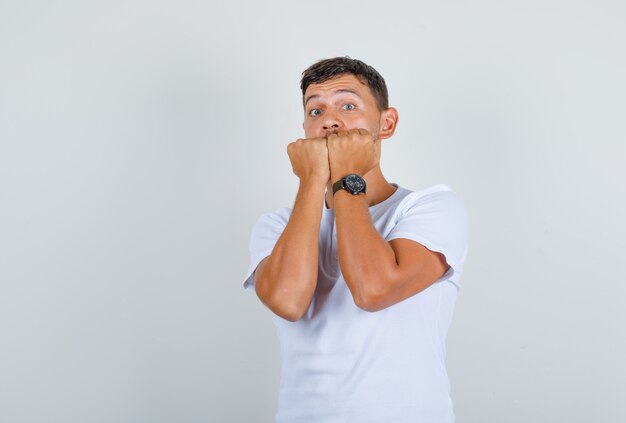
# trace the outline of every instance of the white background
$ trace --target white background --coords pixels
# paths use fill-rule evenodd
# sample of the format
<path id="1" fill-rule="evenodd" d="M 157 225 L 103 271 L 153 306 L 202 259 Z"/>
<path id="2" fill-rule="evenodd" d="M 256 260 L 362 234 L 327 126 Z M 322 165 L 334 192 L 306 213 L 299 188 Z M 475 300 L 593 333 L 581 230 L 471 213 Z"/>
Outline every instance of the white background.
<path id="1" fill-rule="evenodd" d="M 347 54 L 373 65 L 387 79 L 391 102 L 401 113 L 397 135 L 383 143 L 382 168 L 388 180 L 414 190 L 436 183 L 447 183 L 465 200 L 470 220 L 470 248 L 457 307 L 448 339 L 448 366 L 458 422 L 626 422 L 626 290 L 624 278 L 626 173 L 626 7 L 622 1 L 388 1 L 255 2 L 251 1 L 0 1 L 0 422 L 271 422 L 275 413 L 279 378 L 278 343 L 269 311 L 240 285 L 248 266 L 249 233 L 259 214 L 293 204 L 297 187 L 285 145 L 303 135 L 299 74 L 317 59 Z"/>

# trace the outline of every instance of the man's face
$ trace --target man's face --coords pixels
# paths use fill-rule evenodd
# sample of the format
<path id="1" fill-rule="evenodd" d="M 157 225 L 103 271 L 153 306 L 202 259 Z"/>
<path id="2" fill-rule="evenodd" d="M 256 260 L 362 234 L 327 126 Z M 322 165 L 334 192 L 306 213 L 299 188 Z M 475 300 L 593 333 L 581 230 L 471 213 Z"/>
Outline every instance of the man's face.
<path id="1" fill-rule="evenodd" d="M 368 131 L 377 139 L 381 125 L 381 113 L 369 88 L 355 76 L 351 74 L 345 74 L 318 84 L 312 84 L 307 88 L 304 98 L 305 103 L 304 107 L 305 115 L 303 125 L 306 138 L 326 137 L 331 134 L 352 129 L 362 128 Z"/>

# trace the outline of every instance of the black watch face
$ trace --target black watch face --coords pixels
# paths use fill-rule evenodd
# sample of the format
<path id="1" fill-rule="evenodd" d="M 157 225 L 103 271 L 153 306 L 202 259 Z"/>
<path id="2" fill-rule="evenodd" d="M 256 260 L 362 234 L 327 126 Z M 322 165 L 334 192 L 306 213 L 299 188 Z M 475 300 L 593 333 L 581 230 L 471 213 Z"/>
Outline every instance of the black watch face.
<path id="1" fill-rule="evenodd" d="M 345 177 L 345 187 L 354 194 L 362 192 L 365 190 L 365 181 L 359 176 L 355 174 L 352 174 Z"/>

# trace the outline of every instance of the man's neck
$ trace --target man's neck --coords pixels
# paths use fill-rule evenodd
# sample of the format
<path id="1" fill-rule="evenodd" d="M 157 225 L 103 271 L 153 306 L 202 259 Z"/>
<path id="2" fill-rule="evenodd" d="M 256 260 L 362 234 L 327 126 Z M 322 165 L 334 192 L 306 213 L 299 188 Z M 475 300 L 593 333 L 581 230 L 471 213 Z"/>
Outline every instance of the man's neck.
<path id="1" fill-rule="evenodd" d="M 381 203 L 392 195 L 397 189 L 386 180 L 381 171 L 379 166 L 364 175 L 363 177 L 366 183 L 366 196 L 368 204 L 368 207 Z M 337 181 L 329 181 L 326 188 L 325 200 L 326 204 L 326 208 L 330 209 L 334 208 L 334 201 L 332 189 L 332 184 Z"/>

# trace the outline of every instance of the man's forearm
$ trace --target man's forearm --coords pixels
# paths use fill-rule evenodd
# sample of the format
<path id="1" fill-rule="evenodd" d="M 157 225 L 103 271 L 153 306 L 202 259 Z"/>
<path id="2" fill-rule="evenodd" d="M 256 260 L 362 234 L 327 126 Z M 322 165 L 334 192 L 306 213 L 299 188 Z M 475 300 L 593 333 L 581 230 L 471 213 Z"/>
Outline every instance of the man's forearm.
<path id="1" fill-rule="evenodd" d="M 292 321 L 298 320 L 306 311 L 311 302 L 317 284 L 319 245 L 319 233 L 325 185 L 325 182 L 317 179 L 301 180 L 289 221 L 278 240 L 256 284 L 257 293 L 263 302 L 278 315 Z"/>
<path id="2" fill-rule="evenodd" d="M 378 232 L 372 223 L 366 198 L 364 194 L 354 195 L 344 190 L 339 190 L 334 197 L 334 203 L 337 232 L 339 261 L 342 273 L 357 306 L 367 309 L 374 301 L 384 295 L 385 280 L 393 275 L 393 271 L 397 266 L 395 254 L 391 247 Z"/>

